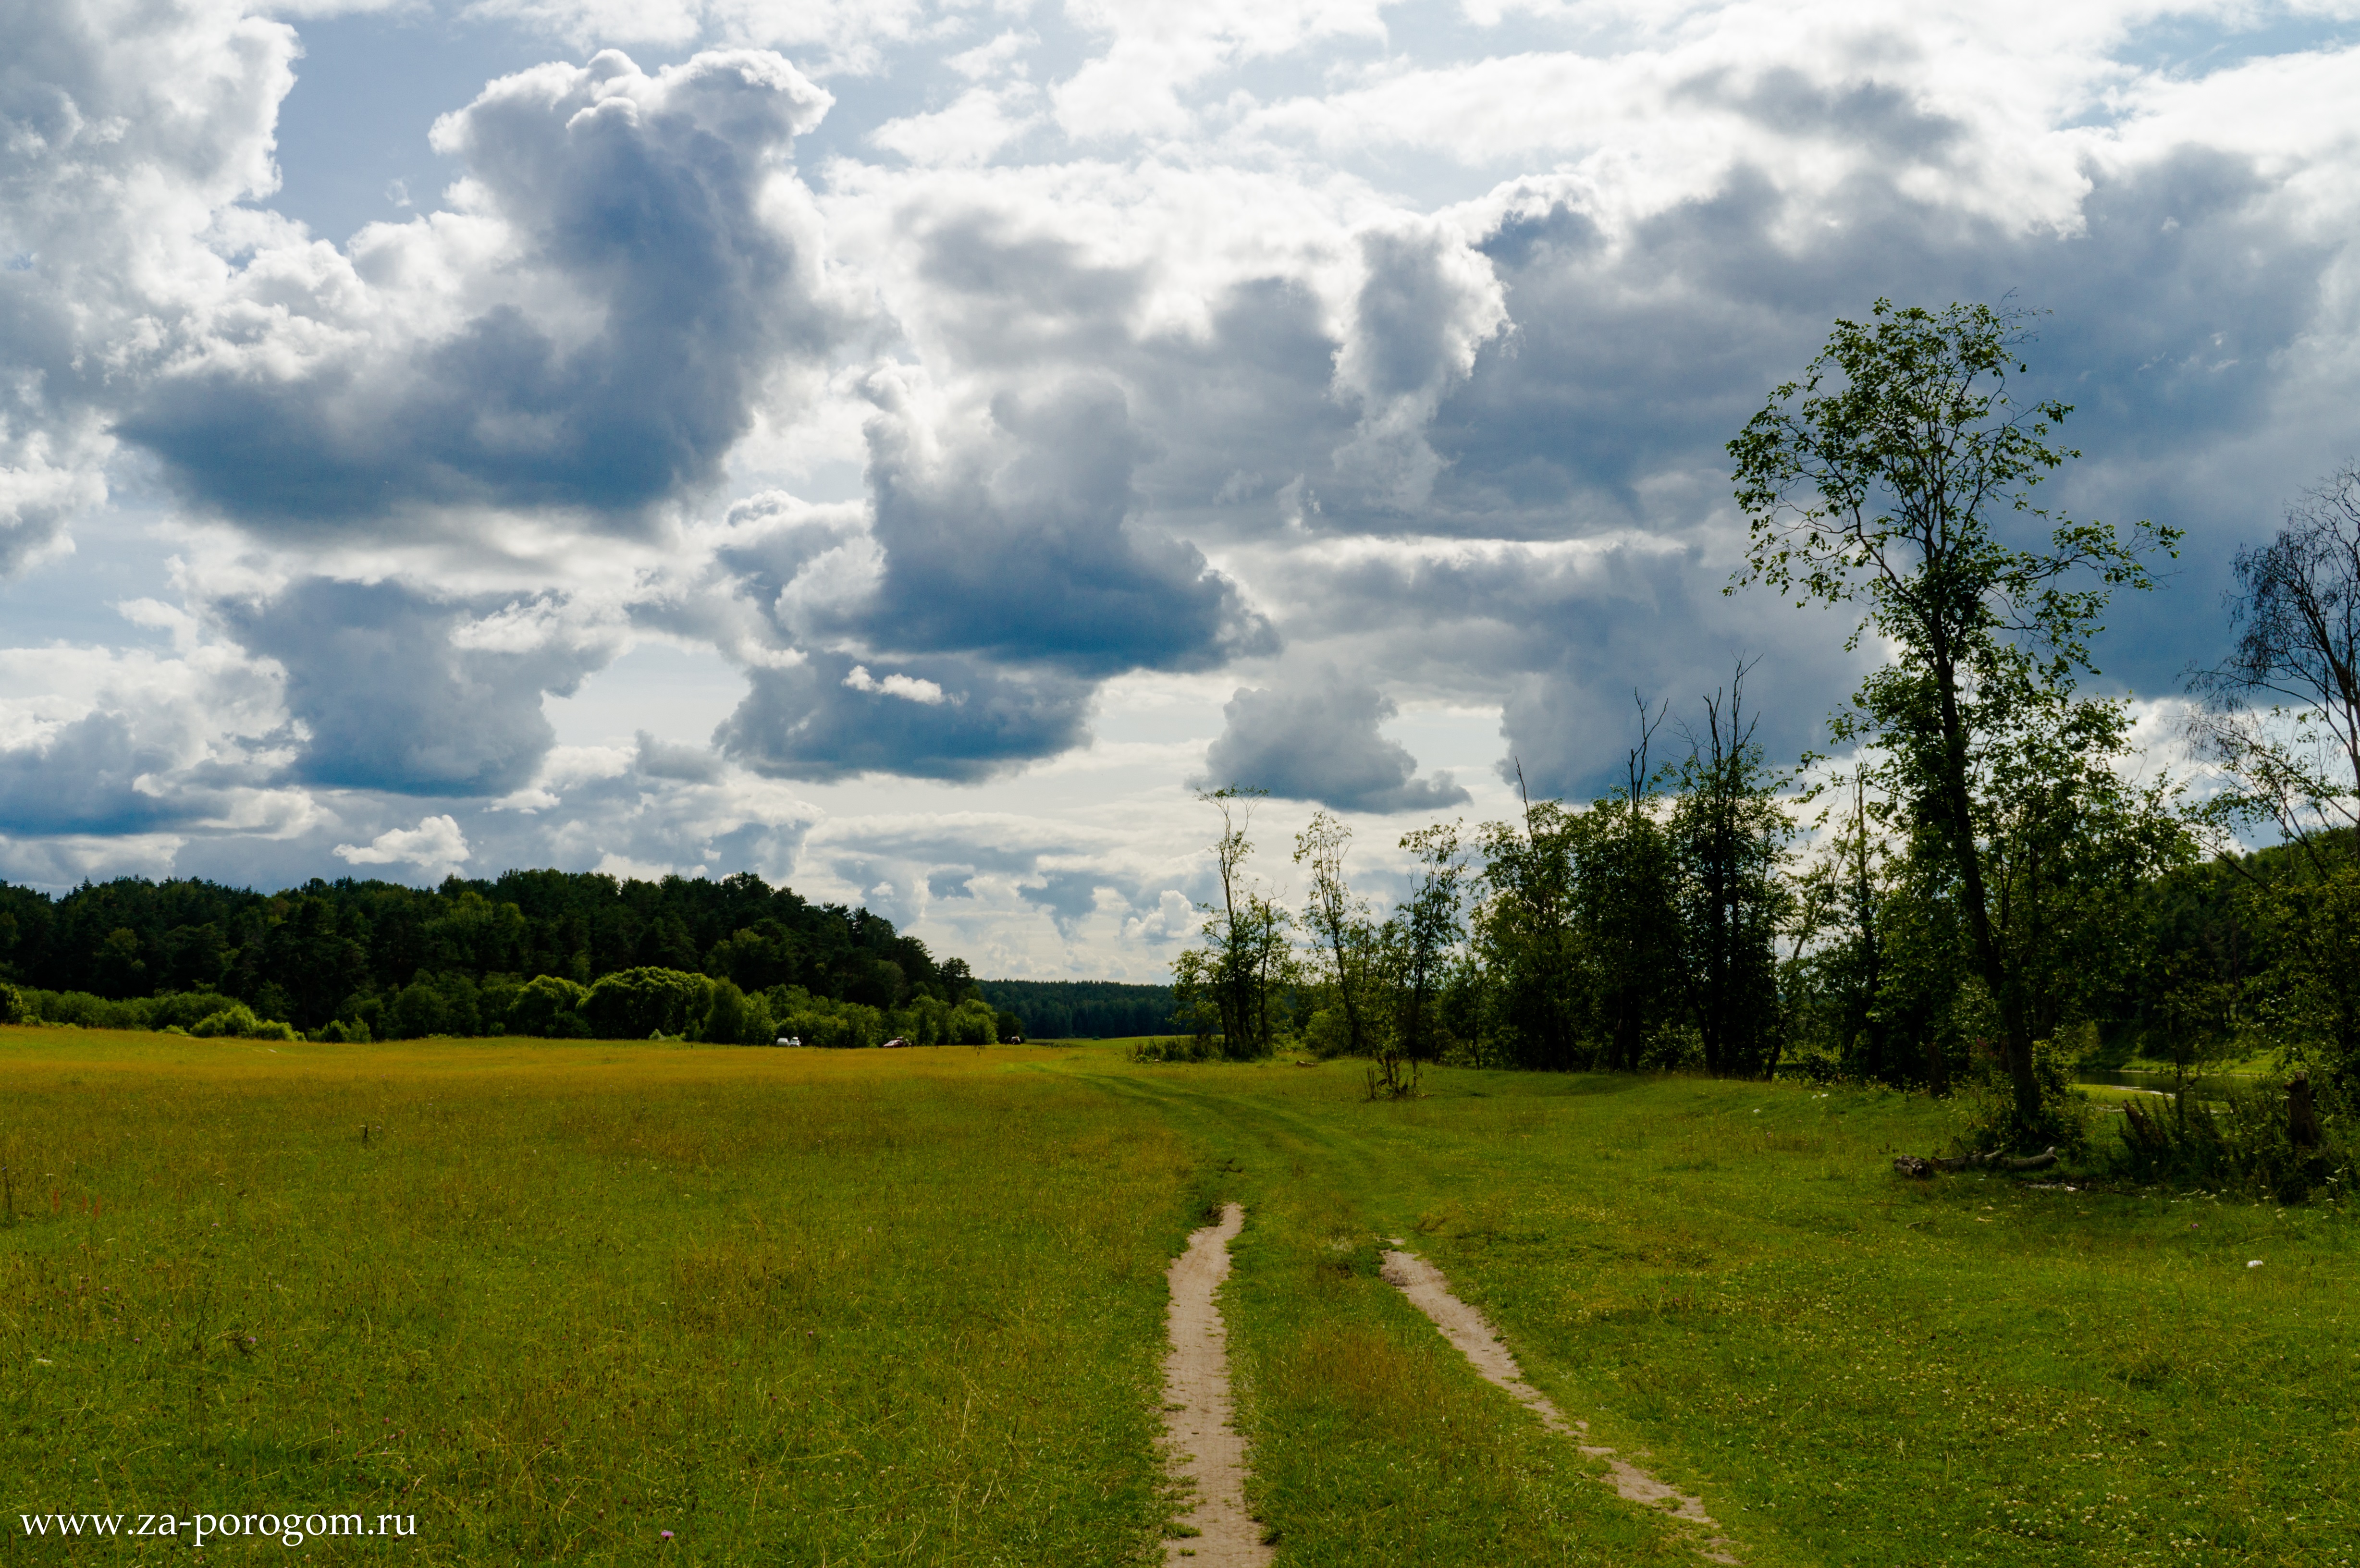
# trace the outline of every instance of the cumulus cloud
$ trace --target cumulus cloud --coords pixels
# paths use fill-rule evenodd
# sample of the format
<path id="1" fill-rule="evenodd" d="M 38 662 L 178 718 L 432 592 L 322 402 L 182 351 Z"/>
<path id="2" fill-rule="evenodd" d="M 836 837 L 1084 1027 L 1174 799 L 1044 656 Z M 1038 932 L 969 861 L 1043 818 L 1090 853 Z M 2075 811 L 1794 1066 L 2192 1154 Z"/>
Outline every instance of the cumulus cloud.
<path id="1" fill-rule="evenodd" d="M 117 428 L 154 453 L 185 495 L 246 528 L 303 536 L 423 506 L 547 510 L 634 528 L 652 507 L 709 485 L 769 387 L 822 361 L 847 328 L 823 267 L 824 240 L 808 196 L 786 162 L 795 136 L 815 125 L 832 100 L 779 57 L 757 51 L 709 52 L 649 75 L 611 49 L 577 67 L 552 64 L 501 79 L 434 126 L 434 145 L 467 166 L 450 211 L 363 229 L 344 253 L 323 245 L 281 246 L 257 256 L 209 302 Z"/>
<path id="2" fill-rule="evenodd" d="M 874 535 L 884 560 L 874 599 L 858 608 L 855 626 L 872 644 L 917 651 L 977 653 L 1099 676 L 1135 668 L 1198 669 L 1269 646 L 1268 627 L 1196 549 L 1143 522 L 1132 474 L 1146 447 L 1119 388 L 1099 381 L 1063 384 L 1032 399 L 1006 396 L 993 403 L 989 428 L 956 450 L 944 451 L 914 426 L 920 416 L 898 379 L 880 382 L 880 414 L 870 424 L 870 478 L 875 498 Z"/>
<path id="3" fill-rule="evenodd" d="M 521 604 L 446 602 L 397 582 L 363 583 L 304 577 L 263 598 L 224 602 L 215 611 L 231 636 L 256 655 L 275 660 L 285 672 L 285 702 L 302 737 L 292 772 L 308 784 L 426 795 L 497 795 L 517 789 L 530 778 L 555 740 L 541 709 L 543 693 L 566 694 L 615 652 L 611 628 L 576 626 Z"/>
<path id="4" fill-rule="evenodd" d="M 227 218 L 232 202 L 275 189 L 271 133 L 278 103 L 291 83 L 296 41 L 291 27 L 247 16 L 230 0 L 194 0 L 169 8 L 126 4 L 12 4 L 0 10 L 8 47 L 0 62 L 0 573 L 19 569 L 55 548 L 71 521 L 105 499 L 116 389 L 158 327 L 154 299 L 220 272 L 209 245 L 272 230 L 261 214 Z"/>
<path id="5" fill-rule="evenodd" d="M 1882 295 L 2054 306 L 2031 360 L 2088 457 L 2052 488 L 2074 513 L 2190 526 L 2180 580 L 2114 615 L 2109 675 L 2158 689 L 2190 658 L 2234 538 L 2344 453 L 2359 373 L 2350 48 L 2251 7 L 2060 6 L 1994 29 L 1972 6 L 1717 2 L 1672 11 L 1415 0 L 1069 7 L 1058 25 L 934 2 L 780 5 L 766 0 L 469 0 L 468 16 L 543 31 L 567 57 L 413 114 L 458 179 L 339 246 L 314 239 L 275 196 L 277 117 L 315 0 L 257 19 L 230 0 L 68 0 L 11 10 L 0 90 L 0 572 L 58 572 L 72 526 L 121 475 L 161 479 L 184 604 L 139 612 L 170 654 L 88 647 L 0 651 L 0 869 L 69 880 L 91 867 L 309 876 L 428 810 L 457 826 L 469 863 L 764 870 L 951 933 L 1006 970 L 1161 964 L 1202 869 L 1164 827 L 1192 766 L 1349 810 L 1489 809 L 1507 757 L 1542 791 L 1593 789 L 1629 744 L 1632 689 L 1682 708 L 1753 653 L 1766 745 L 1791 755 L 1860 673 L 1833 620 L 1721 588 L 1743 550 L 1721 444 L 1844 315 Z M 604 669 L 638 636 L 716 649 L 734 670 L 709 746 L 638 708 L 592 720 Z M 645 42 L 679 64 L 648 71 L 601 46 Z M 1384 730 L 1405 705 L 1427 773 Z"/>
<path id="6" fill-rule="evenodd" d="M 279 786 L 292 750 L 278 671 L 181 624 L 183 646 L 170 655 L 69 648 L 0 650 L 0 832 L 22 835 L 232 832 L 269 834 L 299 831 L 318 815 L 301 794 Z M 130 606 L 142 620 L 162 606 Z"/>
<path id="7" fill-rule="evenodd" d="M 344 844 L 335 844 L 333 854 L 355 866 L 410 864 L 429 877 L 453 874 L 471 856 L 467 843 L 458 822 L 448 813 L 423 817 L 415 829 L 390 829 L 377 836 L 366 847 Z"/>
<path id="8" fill-rule="evenodd" d="M 723 755 L 759 772 L 784 778 L 828 780 L 872 771 L 968 782 L 1068 748 L 1083 740 L 1091 687 L 1088 681 L 1052 670 L 1004 670 L 967 657 L 913 659 L 892 678 L 904 683 L 898 691 L 873 679 L 854 680 L 850 656 L 821 653 L 791 667 L 749 670 L 749 691 L 714 738 Z M 912 694 L 929 691 L 939 700 L 913 700 Z"/>
<path id="9" fill-rule="evenodd" d="M 1193 936 L 1201 919 L 1192 901 L 1178 889 L 1164 889 L 1148 911 L 1125 920 L 1124 933 L 1129 940 L 1162 944 Z"/>
<path id="10" fill-rule="evenodd" d="M 1224 710 L 1226 728 L 1207 751 L 1200 788 L 1236 784 L 1266 789 L 1279 798 L 1314 800 L 1338 810 L 1380 812 L 1438 810 L 1465 802 L 1470 797 L 1448 777 L 1415 779 L 1416 761 L 1404 746 L 1382 735 L 1379 725 L 1397 715 L 1397 705 L 1373 685 L 1328 666 L 1295 682 L 1273 688 L 1240 688 Z"/>

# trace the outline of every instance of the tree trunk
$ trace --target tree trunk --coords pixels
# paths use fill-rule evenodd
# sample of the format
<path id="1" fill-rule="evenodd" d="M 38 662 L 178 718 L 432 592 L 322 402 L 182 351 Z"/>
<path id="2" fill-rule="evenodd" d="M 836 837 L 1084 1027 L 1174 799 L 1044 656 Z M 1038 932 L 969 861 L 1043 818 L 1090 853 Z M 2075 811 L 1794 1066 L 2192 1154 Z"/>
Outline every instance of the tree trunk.
<path id="1" fill-rule="evenodd" d="M 1957 702 L 1954 670 L 1946 647 L 1937 642 L 1935 668 L 1944 752 L 1941 781 L 1970 926 L 1985 983 L 2001 1012 L 2005 1059 L 2018 1126 L 2028 1128 L 2038 1121 L 2041 1096 L 2033 1066 L 2032 1046 L 2023 1012 L 1992 930 L 1967 782 L 1967 746 Z"/>
<path id="2" fill-rule="evenodd" d="M 2307 1074 L 2298 1074 L 2288 1082 L 2286 1096 L 2289 1141 L 2297 1150 L 2315 1150 L 2323 1142 L 2323 1133 L 2316 1114 L 2311 1086 Z"/>

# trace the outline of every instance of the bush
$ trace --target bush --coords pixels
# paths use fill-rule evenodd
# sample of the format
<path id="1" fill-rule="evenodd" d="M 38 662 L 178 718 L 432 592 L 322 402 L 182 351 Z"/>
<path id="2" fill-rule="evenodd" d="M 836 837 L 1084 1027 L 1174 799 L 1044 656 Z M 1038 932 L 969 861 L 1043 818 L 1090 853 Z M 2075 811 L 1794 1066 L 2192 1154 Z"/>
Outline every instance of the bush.
<path id="1" fill-rule="evenodd" d="M 517 991 L 507 1010 L 504 1020 L 508 1032 L 544 1038 L 584 1038 L 590 1034 L 590 1026 L 580 1011 L 591 995 L 590 988 L 563 977 L 543 975 L 528 981 Z"/>
<path id="2" fill-rule="evenodd" d="M 659 967 L 641 967 L 609 974 L 594 983 L 582 1010 L 594 1036 L 607 1039 L 645 1039 L 658 1033 L 673 1038 L 684 1038 L 703 1020 L 715 984 L 704 975 Z"/>
<path id="3" fill-rule="evenodd" d="M 1995 1055 L 1985 1060 L 1984 1070 L 1961 1096 L 1968 1112 L 1969 1130 L 1965 1141 L 1972 1149 L 2039 1150 L 2052 1146 L 2070 1158 L 2089 1149 L 2091 1111 L 2088 1097 L 2074 1087 L 2080 1053 L 2065 1042 L 2046 1039 L 2034 1042 L 2034 1071 L 2040 1093 L 2039 1112 L 2028 1124 L 2017 1116 L 2011 1086 Z"/>
<path id="4" fill-rule="evenodd" d="M 303 1038 L 285 1021 L 261 1019 L 243 1003 L 233 1004 L 200 1020 L 187 1030 L 196 1038 L 228 1038 L 270 1040 L 292 1041 Z"/>
<path id="5" fill-rule="evenodd" d="M 1130 1060 L 1141 1062 L 1189 1062 L 1217 1060 L 1220 1054 L 1210 1037 L 1174 1037 L 1140 1041 L 1131 1048 Z"/>
<path id="6" fill-rule="evenodd" d="M 2332 1114 L 2320 1117 L 2322 1140 L 2313 1147 L 2297 1147 L 2291 1135 L 2287 1081 L 2272 1074 L 2245 1086 L 2215 1080 L 2176 1097 L 2145 1096 L 2125 1102 L 2123 1137 L 2113 1160 L 2117 1172 L 2135 1180 L 2237 1191 L 2283 1203 L 2300 1202 L 2316 1190 L 2348 1187 L 2360 1154 L 2347 1119 Z"/>
<path id="7" fill-rule="evenodd" d="M 237 1004 L 235 998 L 212 992 L 169 993 L 146 999 L 148 1017 L 146 1028 L 160 1030 L 176 1026 L 184 1032 L 204 1018 Z"/>
<path id="8" fill-rule="evenodd" d="M 998 1015 L 989 1004 L 978 997 L 970 996 L 951 1011 L 945 1023 L 945 1038 L 949 1043 L 979 1046 L 994 1043 L 999 1037 Z"/>
<path id="9" fill-rule="evenodd" d="M 18 1024 L 27 1021 L 30 1015 L 27 1009 L 24 994 L 13 985 L 0 984 L 0 1024 Z"/>
<path id="10" fill-rule="evenodd" d="M 1350 1047 L 1349 1024 L 1340 1007 L 1319 1007 L 1312 1013 L 1303 1030 L 1302 1044 L 1316 1059 L 1328 1060 L 1346 1054 Z M 1175 1060 L 1164 1057 L 1139 1057 L 1134 1053 L 1136 1060 Z"/>
<path id="11" fill-rule="evenodd" d="M 711 994 L 697 1038 L 716 1043 L 770 1044 L 774 1040 L 773 1022 L 767 1000 L 759 996 L 749 997 L 733 982 L 725 978 L 710 981 Z"/>

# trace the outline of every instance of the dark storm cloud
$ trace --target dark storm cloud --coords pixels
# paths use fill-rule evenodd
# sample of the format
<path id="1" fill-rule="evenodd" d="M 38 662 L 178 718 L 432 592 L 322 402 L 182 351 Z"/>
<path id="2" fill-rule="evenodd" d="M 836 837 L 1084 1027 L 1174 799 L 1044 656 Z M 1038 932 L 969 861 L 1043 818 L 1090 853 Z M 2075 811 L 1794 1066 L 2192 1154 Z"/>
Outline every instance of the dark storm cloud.
<path id="1" fill-rule="evenodd" d="M 954 658 L 878 660 L 875 671 L 847 656 L 822 653 L 790 668 L 756 668 L 748 672 L 751 690 L 714 736 L 724 756 L 758 772 L 776 777 L 827 780 L 872 771 L 960 781 L 976 780 L 1082 743 L 1092 685 L 1054 670 L 999 670 L 985 660 Z"/>
<path id="2" fill-rule="evenodd" d="M 1780 66 L 1765 70 L 1741 83 L 1730 71 L 1700 74 L 1674 92 L 1673 102 L 1732 108 L 1764 128 L 1792 138 L 1815 137 L 1873 149 L 1892 163 L 1939 163 L 1965 139 L 1967 127 L 1955 117 L 1928 109 L 1918 96 L 1907 88 L 1875 80 L 1832 82 L 1816 80 L 1798 68 Z"/>
<path id="3" fill-rule="evenodd" d="M 440 144 L 464 158 L 489 205 L 512 228 L 517 247 L 496 269 L 532 282 L 527 302 L 490 304 L 451 332 L 418 343 L 320 354 L 292 376 L 256 359 L 211 354 L 152 385 L 119 429 L 158 456 L 176 485 L 202 505 L 246 524 L 297 532 L 376 517 L 419 503 L 558 509 L 628 521 L 652 504 L 712 482 L 727 451 L 750 425 L 758 392 L 781 364 L 822 356 L 844 328 L 822 293 L 815 225 L 783 225 L 772 197 L 794 134 L 814 123 L 829 99 L 774 56 L 749 52 L 703 55 L 650 81 L 612 50 L 579 69 L 551 65 L 499 81 L 437 130 Z M 358 236 L 355 266 L 401 308 L 389 274 L 426 267 L 433 240 L 423 220 L 410 230 Z"/>
<path id="4" fill-rule="evenodd" d="M 1038 888 L 1020 886 L 1017 890 L 1021 899 L 1048 910 L 1061 933 L 1070 937 L 1076 927 L 1097 910 L 1098 888 L 1109 878 L 1093 870 L 1054 870 L 1043 873 L 1043 885 Z"/>
<path id="5" fill-rule="evenodd" d="M 1317 801 L 1338 810 L 1380 812 L 1437 810 L 1465 802 L 1470 794 L 1448 779 L 1415 779 L 1416 761 L 1404 747 L 1382 736 L 1379 725 L 1396 715 L 1397 706 L 1372 685 L 1328 667 L 1297 684 L 1270 689 L 1240 688 L 1225 707 L 1226 728 L 1208 748 L 1199 788 L 1236 784 L 1267 789 L 1276 797 Z"/>
<path id="6" fill-rule="evenodd" d="M 606 663 L 607 650 L 563 646 L 463 646 L 462 631 L 480 615 L 509 606 L 448 604 L 393 583 L 364 584 L 313 578 L 299 581 L 266 601 L 229 604 L 219 610 L 230 634 L 255 654 L 277 659 L 285 668 L 287 712 L 310 733 L 292 772 L 300 782 L 418 795 L 465 796 L 506 793 L 528 782 L 555 737 L 541 709 L 543 693 L 571 694 L 585 675 Z"/>
<path id="7" fill-rule="evenodd" d="M 2194 637 L 2209 637 L 2235 519 L 2267 517 L 2327 454 L 2299 460 L 2259 496 L 2255 483 L 2303 442 L 2302 412 L 2283 397 L 2288 360 L 2318 319 L 2320 291 L 2336 252 L 2290 231 L 2281 192 L 2245 158 L 2193 148 L 2129 170 L 2092 169 L 2079 233 L 2018 229 L 1912 199 L 1885 179 L 1858 179 L 1837 192 L 1825 220 L 1811 222 L 1765 172 L 1740 167 L 1714 192 L 1643 221 L 1614 246 L 1572 205 L 1515 210 L 1481 242 L 1507 288 L 1514 340 L 1485 348 L 1470 380 L 1443 399 L 1431 440 L 1445 459 L 1430 523 L 1448 532 L 1532 539 L 1639 531 L 1693 538 L 1715 513 L 1732 521 L 1725 443 L 1778 381 L 1801 371 L 1839 314 L 1861 319 L 1878 294 L 1934 306 L 1966 298 L 2044 309 L 2017 390 L 2077 404 L 2062 435 L 2087 455 L 2041 490 L 2048 503 L 2125 524 L 2144 516 L 2190 530 L 2185 558 L 2163 592 L 2119 598 L 2100 656 L 2110 675 L 2152 693 L 2171 690 Z M 1653 615 L 1570 603 L 1531 625 L 1506 714 L 1511 744 L 1567 781 L 1605 777 L 1621 754 L 1608 725 L 1615 688 L 1693 686 L 1726 656 L 1732 604 L 1716 593 L 1734 539 L 1723 532 L 1712 554 L 1684 568 L 1696 583 L 1659 583 Z M 1841 630 L 1819 616 L 1748 625 L 1743 639 L 1778 668 L 1811 672 L 1792 692 L 1800 713 L 1774 721 L 1799 746 L 1850 688 L 1849 664 L 1819 642 Z M 1485 593 L 1505 593 L 1488 614 L 1513 621 L 1521 597 L 1513 588 L 1446 582 L 1431 589 L 1479 618 Z M 1479 648 L 1490 641 L 1473 626 L 1458 634 Z M 2030 524 L 2001 519 L 2030 542 Z"/>
<path id="8" fill-rule="evenodd" d="M 141 779 L 165 777 L 179 761 L 169 749 L 143 742 L 125 714 L 99 711 L 62 725 L 39 744 L 0 751 L 0 832 L 11 833 L 117 833 L 147 831 L 182 820 L 190 813 L 186 803 L 137 787 Z"/>
<path id="9" fill-rule="evenodd" d="M 1201 670 L 1270 646 L 1269 629 L 1194 547 L 1139 520 L 1142 501 L 1132 476 L 1149 450 L 1119 388 L 1103 379 L 1079 379 L 1029 398 L 1006 394 L 993 403 L 991 441 L 938 460 L 925 455 L 907 408 L 889 384 L 880 389 L 886 407 L 869 425 L 875 539 L 884 550 L 884 572 L 875 598 L 849 619 L 873 646 L 920 652 L 969 653 L 1102 677 L 1131 669 Z"/>

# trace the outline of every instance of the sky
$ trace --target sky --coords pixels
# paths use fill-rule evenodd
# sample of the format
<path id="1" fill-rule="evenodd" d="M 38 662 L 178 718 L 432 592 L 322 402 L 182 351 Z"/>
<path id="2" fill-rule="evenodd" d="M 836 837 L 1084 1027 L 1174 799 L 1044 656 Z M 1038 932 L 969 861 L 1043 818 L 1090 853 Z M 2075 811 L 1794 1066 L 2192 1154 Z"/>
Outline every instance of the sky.
<path id="1" fill-rule="evenodd" d="M 2186 530 L 2162 586 L 2114 607 L 2092 689 L 2129 695 L 2165 750 L 2184 670 L 2224 651 L 2232 557 L 2360 447 L 2360 4 L 1786 4 L 1170 0 L 0 0 L 0 878 L 60 891 L 90 877 L 197 876 L 269 888 L 347 875 L 432 883 L 530 865 L 639 876 L 757 873 L 817 899 L 867 905 L 988 975 L 1162 980 L 1210 888 L 1208 785 L 1256 784 L 1256 866 L 1284 892 L 1292 835 L 1323 808 L 1352 827 L 1352 872 L 1380 899 L 1401 887 L 1403 833 L 1508 815 L 1518 788 L 1582 799 L 1621 775 L 1640 696 L 1690 717 L 1742 661 L 1774 760 L 1809 748 L 1877 650 L 1845 651 L 1847 621 L 1731 582 L 1746 541 L 1723 447 L 1774 387 L 1874 302 L 2002 301 L 2039 311 L 2024 389 L 2074 404 L 2064 435 L 2082 454 L 2046 493 L 2071 516 Z"/>

